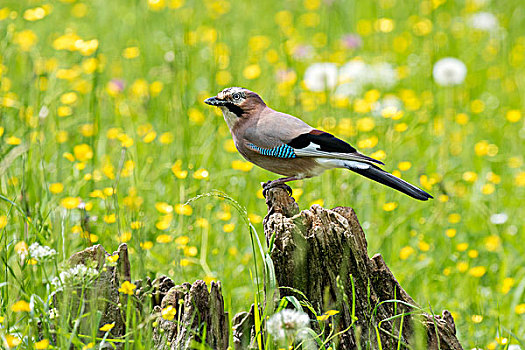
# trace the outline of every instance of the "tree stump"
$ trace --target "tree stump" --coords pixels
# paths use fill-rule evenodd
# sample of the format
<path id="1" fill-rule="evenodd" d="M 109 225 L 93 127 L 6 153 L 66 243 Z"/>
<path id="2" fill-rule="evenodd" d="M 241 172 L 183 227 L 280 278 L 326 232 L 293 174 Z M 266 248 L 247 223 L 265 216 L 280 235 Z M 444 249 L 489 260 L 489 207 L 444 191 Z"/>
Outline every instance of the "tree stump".
<path id="1" fill-rule="evenodd" d="M 266 198 L 268 213 L 264 220 L 264 231 L 268 242 L 275 234 L 273 248 L 270 254 L 274 264 L 281 297 L 293 295 L 300 300 L 305 298 L 292 292 L 290 287 L 301 291 L 319 314 L 327 310 L 334 309 L 340 312 L 334 319 L 339 331 L 349 329 L 339 336 L 338 349 L 378 348 L 379 340 L 383 349 L 396 349 L 398 345 L 414 345 L 416 329 L 423 327 L 426 335 L 428 349 L 463 349 L 455 335 L 455 325 L 451 315 L 446 309 L 441 316 L 433 316 L 423 312 L 397 281 L 380 254 L 368 258 L 366 237 L 352 208 L 344 207 L 337 207 L 331 210 L 315 205 L 308 210 L 300 211 L 294 199 L 282 188 L 275 188 L 268 191 Z"/>

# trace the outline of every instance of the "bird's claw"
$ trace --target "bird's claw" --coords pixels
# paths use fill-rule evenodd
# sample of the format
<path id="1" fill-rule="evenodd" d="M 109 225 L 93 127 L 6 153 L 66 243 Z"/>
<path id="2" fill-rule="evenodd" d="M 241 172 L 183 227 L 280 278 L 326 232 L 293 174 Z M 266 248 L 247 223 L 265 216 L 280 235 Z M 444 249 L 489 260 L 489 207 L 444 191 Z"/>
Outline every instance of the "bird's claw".
<path id="1" fill-rule="evenodd" d="M 265 198 L 269 189 L 277 187 L 280 187 L 287 191 L 287 192 L 291 198 L 292 194 L 293 191 L 291 187 L 284 183 L 282 183 L 271 181 L 269 181 L 265 183 L 261 183 L 261 184 L 263 188 L 263 192 L 262 193 Z"/>

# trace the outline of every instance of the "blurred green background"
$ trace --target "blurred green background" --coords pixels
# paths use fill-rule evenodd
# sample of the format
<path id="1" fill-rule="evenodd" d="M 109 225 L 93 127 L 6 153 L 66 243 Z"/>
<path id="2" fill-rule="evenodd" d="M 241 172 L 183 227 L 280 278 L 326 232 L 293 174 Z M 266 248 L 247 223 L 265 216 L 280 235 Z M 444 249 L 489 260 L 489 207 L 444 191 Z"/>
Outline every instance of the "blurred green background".
<path id="1" fill-rule="evenodd" d="M 127 242 L 131 250 L 132 275 L 136 278 L 166 274 L 179 283 L 196 279 L 221 280 L 229 315 L 249 307 L 257 290 L 248 227 L 230 202 L 214 197 L 205 197 L 184 205 L 189 199 L 216 189 L 238 200 L 264 241 L 261 222 L 266 210 L 259 183 L 278 176 L 249 165 L 236 151 L 221 113 L 201 102 L 227 86 L 242 86 L 259 93 L 270 107 L 300 117 L 309 124 L 342 137 L 364 153 L 385 161 L 385 168 L 432 193 L 436 199 L 422 203 L 344 170 L 329 171 L 317 178 L 293 183 L 294 196 L 303 210 L 316 203 L 329 207 L 353 206 L 367 234 L 370 255 L 380 252 L 407 292 L 425 309 L 452 311 L 464 348 L 501 349 L 525 340 L 525 246 L 523 242 L 525 185 L 523 100 L 525 92 L 525 6 L 521 0 L 344 1 L 332 0 L 238 1 L 216 0 L 56 1 L 4 0 L 0 5 L 0 192 L 4 199 L 0 203 L 2 301 L 0 316 L 11 323 L 0 332 L 27 332 L 25 314 L 13 311 L 13 303 L 38 295 L 45 299 L 52 291 L 46 281 L 57 274 L 56 267 L 72 253 L 96 243 L 113 252 L 120 242 Z M 443 57 L 457 57 L 468 68 L 465 80 L 447 87 L 433 77 L 433 65 Z M 36 242 L 58 251 L 53 261 L 42 263 L 28 256 L 27 247 Z M 360 62 L 361 68 L 344 75 L 347 62 Z M 321 70 L 313 63 L 332 63 Z"/>

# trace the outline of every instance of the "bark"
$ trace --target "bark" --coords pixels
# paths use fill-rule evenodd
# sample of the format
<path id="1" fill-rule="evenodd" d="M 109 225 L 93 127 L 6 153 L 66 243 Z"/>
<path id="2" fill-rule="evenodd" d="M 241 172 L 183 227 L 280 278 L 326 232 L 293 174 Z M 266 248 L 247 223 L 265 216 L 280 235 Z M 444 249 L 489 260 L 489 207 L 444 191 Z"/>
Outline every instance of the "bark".
<path id="1" fill-rule="evenodd" d="M 171 288 L 162 299 L 161 305 L 154 306 L 154 313 L 158 315 L 155 323 L 159 324 L 155 328 L 153 337 L 154 349 L 190 349 L 199 348 L 199 344 L 204 342 L 214 349 L 228 349 L 229 333 L 228 314 L 224 310 L 224 305 L 220 283 L 211 282 L 211 287 L 209 293 L 205 281 L 197 280 L 194 284 L 185 283 Z M 167 320 L 161 316 L 161 310 L 170 305 L 177 309 L 177 316 L 172 320 Z"/>
<path id="2" fill-rule="evenodd" d="M 293 198 L 282 188 L 275 188 L 268 191 L 266 198 L 268 213 L 264 220 L 264 230 L 268 242 L 275 235 L 273 248 L 271 252 L 281 296 L 293 295 L 300 300 L 305 298 L 285 287 L 289 287 L 302 291 L 319 315 L 326 310 L 338 310 L 339 314 L 332 318 L 339 331 L 346 330 L 337 339 L 339 349 L 374 348 L 378 348 L 379 339 L 383 349 L 395 349 L 399 343 L 409 345 L 414 344 L 419 328 L 423 327 L 427 337 L 427 349 L 463 349 L 455 335 L 454 319 L 446 309 L 441 316 L 433 316 L 423 312 L 397 281 L 380 254 L 368 258 L 366 237 L 352 208 L 340 207 L 329 210 L 314 204 L 309 210 L 300 211 Z M 400 332 L 401 317 L 391 318 L 404 313 L 402 331 Z"/>

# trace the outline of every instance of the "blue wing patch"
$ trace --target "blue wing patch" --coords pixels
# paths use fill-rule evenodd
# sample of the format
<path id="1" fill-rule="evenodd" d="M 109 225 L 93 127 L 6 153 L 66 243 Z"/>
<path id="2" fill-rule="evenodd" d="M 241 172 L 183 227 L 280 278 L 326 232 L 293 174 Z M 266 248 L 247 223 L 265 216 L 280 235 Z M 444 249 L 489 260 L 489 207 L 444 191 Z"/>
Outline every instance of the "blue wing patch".
<path id="1" fill-rule="evenodd" d="M 270 148 L 262 148 L 255 145 L 249 142 L 248 146 L 255 151 L 263 155 L 267 156 L 271 156 L 279 158 L 288 159 L 295 158 L 297 157 L 292 147 L 286 144 L 284 144 L 278 147 Z"/>

